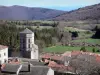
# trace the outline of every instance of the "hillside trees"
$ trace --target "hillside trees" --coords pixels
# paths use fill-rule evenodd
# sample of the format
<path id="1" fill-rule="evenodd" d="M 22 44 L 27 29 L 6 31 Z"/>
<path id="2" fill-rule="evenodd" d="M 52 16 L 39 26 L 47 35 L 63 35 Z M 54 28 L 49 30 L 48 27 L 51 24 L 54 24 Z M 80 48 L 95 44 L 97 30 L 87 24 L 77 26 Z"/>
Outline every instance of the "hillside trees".
<path id="1" fill-rule="evenodd" d="M 15 26 L 9 26 L 3 25 L 1 26 L 0 27 L 0 44 L 10 46 L 8 47 L 12 47 L 18 49 L 19 49 L 19 39 L 18 34 L 19 36 L 18 32 L 19 32 Z"/>
<path id="2" fill-rule="evenodd" d="M 100 69 L 100 63 L 96 61 L 95 57 L 93 56 L 88 55 L 84 54 L 83 55 L 79 55 L 75 57 L 72 57 L 71 62 L 70 60 L 70 64 L 73 68 L 74 67 L 76 74 L 81 75 L 100 75 L 100 71 L 99 73 Z"/>
<path id="3" fill-rule="evenodd" d="M 96 33 L 95 31 L 95 34 L 91 37 L 98 39 L 100 39 L 100 29 L 97 25 L 95 28 Z"/>
<path id="4" fill-rule="evenodd" d="M 52 45 L 52 37 L 56 37 L 56 32 L 55 28 L 51 28 L 53 29 L 43 29 L 41 30 L 35 29 L 35 37 L 37 40 L 41 40 L 44 41 L 45 45 L 45 46 L 49 47 L 48 46 Z"/>
<path id="5" fill-rule="evenodd" d="M 78 32 L 71 32 L 72 34 L 73 39 L 74 38 L 78 37 Z"/>
<path id="6" fill-rule="evenodd" d="M 69 45 L 71 40 L 71 33 L 67 32 L 63 32 L 61 36 L 61 41 L 63 45 Z"/>
<path id="7" fill-rule="evenodd" d="M 83 47 L 81 47 L 80 51 L 86 52 L 86 49 L 84 45 Z"/>
<path id="8" fill-rule="evenodd" d="M 19 44 L 20 40 L 19 33 L 25 29 L 24 27 L 18 27 L 15 25 L 11 25 L 13 24 L 9 25 L 3 24 L 4 25 L 0 25 L 0 44 L 3 45 L 7 45 L 8 46 L 10 50 L 17 51 L 19 51 L 20 46 L 20 42 Z M 26 27 L 28 28 L 34 32 L 35 34 L 35 43 L 39 46 L 39 50 L 41 50 L 45 47 L 48 47 L 54 45 L 54 43 L 53 45 L 54 40 L 56 40 L 57 36 L 57 34 L 55 33 L 57 33 L 55 28 L 45 29 L 47 28 L 41 29 L 34 29 L 30 27 Z M 55 41 L 56 42 L 58 41 Z"/>

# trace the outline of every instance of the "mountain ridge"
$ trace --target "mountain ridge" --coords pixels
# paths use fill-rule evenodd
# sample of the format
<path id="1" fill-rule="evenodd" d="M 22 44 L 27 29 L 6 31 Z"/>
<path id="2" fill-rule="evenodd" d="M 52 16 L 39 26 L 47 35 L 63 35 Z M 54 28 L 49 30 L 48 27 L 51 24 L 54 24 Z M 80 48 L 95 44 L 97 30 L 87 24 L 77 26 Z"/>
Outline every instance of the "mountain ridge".
<path id="1" fill-rule="evenodd" d="M 0 19 L 9 20 L 41 20 L 50 19 L 56 16 L 64 13 L 65 11 L 50 9 L 38 7 L 29 7 L 23 6 L 15 5 L 13 6 L 0 6 Z"/>
<path id="2" fill-rule="evenodd" d="M 58 20 L 63 21 L 61 20 L 65 21 L 69 21 L 84 20 L 100 20 L 100 13 L 99 15 L 100 11 L 100 3 L 98 4 L 92 5 L 80 8 L 75 10 L 69 11 L 65 11 L 53 9 L 44 8 L 40 7 L 29 7 L 16 5 L 10 6 L 0 6 L 0 19 L 7 20 Z"/>
<path id="3" fill-rule="evenodd" d="M 74 10 L 67 12 L 61 15 L 56 16 L 53 20 L 60 20 L 69 21 L 82 20 L 96 20 L 100 19 L 100 13 L 99 15 L 100 11 L 100 3 L 98 4 L 97 4 L 89 6 L 84 7 Z"/>

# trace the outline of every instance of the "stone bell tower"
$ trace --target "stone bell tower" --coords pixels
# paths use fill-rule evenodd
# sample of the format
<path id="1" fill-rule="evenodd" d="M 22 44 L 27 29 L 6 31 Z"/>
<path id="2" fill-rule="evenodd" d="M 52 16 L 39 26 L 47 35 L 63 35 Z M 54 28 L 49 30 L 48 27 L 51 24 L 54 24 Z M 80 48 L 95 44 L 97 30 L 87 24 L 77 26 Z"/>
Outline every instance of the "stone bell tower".
<path id="1" fill-rule="evenodd" d="M 38 59 L 39 55 L 38 57 L 38 46 L 34 44 L 34 34 L 31 30 L 30 31 L 27 27 L 24 31 L 20 32 L 20 49 L 22 57 L 26 58 L 37 59 Z"/>

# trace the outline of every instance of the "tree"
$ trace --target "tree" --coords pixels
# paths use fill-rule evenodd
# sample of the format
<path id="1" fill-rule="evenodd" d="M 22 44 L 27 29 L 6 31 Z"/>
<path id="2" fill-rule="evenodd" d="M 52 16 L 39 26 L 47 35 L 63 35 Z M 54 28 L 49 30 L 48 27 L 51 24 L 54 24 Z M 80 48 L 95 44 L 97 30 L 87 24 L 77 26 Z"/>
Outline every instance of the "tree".
<path id="1" fill-rule="evenodd" d="M 70 66 L 72 66 L 73 67 L 76 74 L 79 75 L 100 75 L 99 72 L 100 74 L 99 70 L 100 72 L 100 63 L 97 62 L 95 58 L 95 56 L 94 56 L 83 54 L 79 55 L 75 56 L 77 57 L 71 57 Z"/>
<path id="2" fill-rule="evenodd" d="M 86 52 L 86 50 L 85 46 L 83 47 L 81 47 L 80 51 Z"/>
<path id="3" fill-rule="evenodd" d="M 78 37 L 78 32 L 70 32 L 72 33 L 72 37 Z"/>
<path id="4" fill-rule="evenodd" d="M 55 37 L 52 37 L 52 45 L 56 45 L 58 41 L 59 40 Z"/>
<path id="5" fill-rule="evenodd" d="M 94 38 L 99 39 L 100 37 L 100 28 L 97 27 L 96 31 L 94 35 L 91 37 Z"/>
<path id="6" fill-rule="evenodd" d="M 95 48 L 94 49 L 93 47 L 92 52 L 95 52 Z"/>
<path id="7" fill-rule="evenodd" d="M 39 52 L 43 52 L 43 48 L 45 47 L 45 42 L 41 40 L 37 40 L 35 41 L 39 48 Z"/>
<path id="8" fill-rule="evenodd" d="M 94 27 L 93 31 L 97 31 L 98 27 L 99 26 L 95 26 L 95 29 Z"/>
<path id="9" fill-rule="evenodd" d="M 71 33 L 67 32 L 63 32 L 63 37 L 62 35 L 61 41 L 63 45 L 69 45 L 72 38 L 71 37 Z"/>

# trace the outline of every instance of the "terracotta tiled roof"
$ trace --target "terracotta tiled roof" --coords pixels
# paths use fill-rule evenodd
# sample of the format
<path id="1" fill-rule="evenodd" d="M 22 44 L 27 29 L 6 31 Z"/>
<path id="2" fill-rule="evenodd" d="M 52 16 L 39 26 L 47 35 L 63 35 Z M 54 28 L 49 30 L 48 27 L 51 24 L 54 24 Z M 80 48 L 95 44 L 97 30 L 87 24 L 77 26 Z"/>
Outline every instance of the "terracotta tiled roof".
<path id="1" fill-rule="evenodd" d="M 99 62 L 100 62 L 100 56 L 96 56 L 96 61 Z"/>
<path id="2" fill-rule="evenodd" d="M 1 45 L 0 46 L 0 50 L 7 48 L 9 47 Z"/>
<path id="3" fill-rule="evenodd" d="M 98 55 L 96 54 L 91 52 L 87 52 L 77 51 L 73 51 L 72 50 L 71 55 L 76 55 L 83 54 L 94 55 Z"/>
<path id="4" fill-rule="evenodd" d="M 60 56 L 54 55 L 56 56 L 51 56 L 51 59 L 56 60 L 61 60 L 62 58 L 62 56 Z"/>
<path id="5" fill-rule="evenodd" d="M 72 50 L 71 55 L 78 55 L 82 53 L 81 51 L 73 51 Z"/>
<path id="6" fill-rule="evenodd" d="M 57 64 L 56 62 L 52 61 L 50 61 L 48 66 L 55 69 L 55 70 L 60 71 L 73 71 L 73 68 L 69 66 L 65 66 L 61 64 Z"/>
<path id="7" fill-rule="evenodd" d="M 53 61 L 49 61 L 48 67 L 49 66 L 50 67 L 54 67 L 58 65 L 57 63 Z"/>
<path id="8" fill-rule="evenodd" d="M 47 59 L 49 58 L 55 60 L 61 60 L 62 56 L 55 55 L 49 54 L 45 54 L 40 57 Z"/>
<path id="9" fill-rule="evenodd" d="M 70 57 L 71 55 L 71 50 L 70 52 L 68 51 L 64 53 L 63 52 L 62 56 L 66 56 Z"/>
<path id="10" fill-rule="evenodd" d="M 46 59 L 45 60 L 44 62 L 46 63 L 49 63 L 50 60 Z"/>
<path id="11" fill-rule="evenodd" d="M 93 54 L 92 52 L 82 52 L 82 54 L 94 55 Z"/>
<path id="12" fill-rule="evenodd" d="M 47 59 L 51 57 L 51 55 L 49 54 L 45 54 L 40 57 L 45 58 Z"/>
<path id="13" fill-rule="evenodd" d="M 1 69 L 2 69 L 7 65 L 4 64 L 2 64 Z"/>

